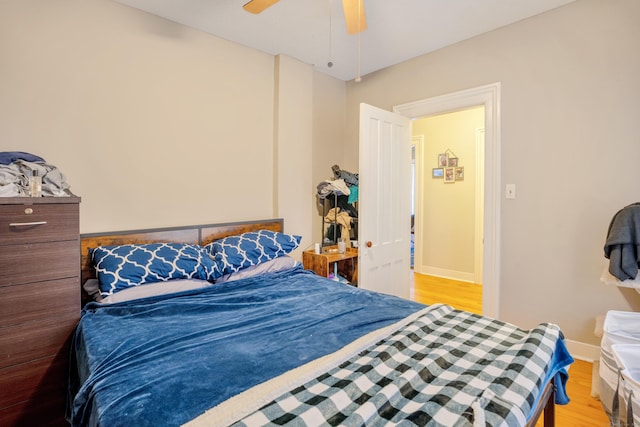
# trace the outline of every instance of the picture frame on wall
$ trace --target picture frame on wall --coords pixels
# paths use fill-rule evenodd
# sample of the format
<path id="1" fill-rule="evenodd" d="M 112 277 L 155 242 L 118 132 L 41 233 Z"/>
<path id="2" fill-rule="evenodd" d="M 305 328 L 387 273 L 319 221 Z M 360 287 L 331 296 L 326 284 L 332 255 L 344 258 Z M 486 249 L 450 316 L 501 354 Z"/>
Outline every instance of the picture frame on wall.
<path id="1" fill-rule="evenodd" d="M 444 176 L 444 169 L 442 168 L 433 168 L 432 171 L 432 178 L 443 178 Z"/>
<path id="2" fill-rule="evenodd" d="M 456 181 L 460 181 L 464 180 L 464 167 L 456 167 L 455 170 L 455 179 Z"/>
<path id="3" fill-rule="evenodd" d="M 451 157 L 449 158 L 448 159 L 447 166 L 450 167 L 458 167 L 458 158 L 456 157 Z"/>
<path id="4" fill-rule="evenodd" d="M 448 164 L 448 157 L 447 153 L 443 153 L 438 155 L 438 166 L 441 168 L 446 167 Z"/>
<path id="5" fill-rule="evenodd" d="M 454 183 L 455 181 L 455 168 L 451 167 L 446 167 L 448 168 L 444 168 L 444 182 L 447 183 Z"/>

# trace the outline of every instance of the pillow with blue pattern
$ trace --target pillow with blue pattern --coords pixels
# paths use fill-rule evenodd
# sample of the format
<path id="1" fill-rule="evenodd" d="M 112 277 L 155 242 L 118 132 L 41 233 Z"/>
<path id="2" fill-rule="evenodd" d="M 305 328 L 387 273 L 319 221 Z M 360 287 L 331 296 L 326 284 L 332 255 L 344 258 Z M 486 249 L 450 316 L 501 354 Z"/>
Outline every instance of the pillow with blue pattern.
<path id="1" fill-rule="evenodd" d="M 221 275 L 227 275 L 241 270 L 285 255 L 296 249 L 300 243 L 301 236 L 292 235 L 266 230 L 258 230 L 224 238 L 213 242 L 205 246 L 206 250 L 215 261 Z"/>
<path id="2" fill-rule="evenodd" d="M 106 297 L 120 291 L 134 286 L 177 279 L 197 279 L 213 281 L 222 275 L 216 265 L 201 246 L 196 245 L 177 243 L 152 243 L 150 244 L 133 244 L 113 246 L 101 246 L 90 250 L 90 255 L 98 277 L 101 296 Z"/>

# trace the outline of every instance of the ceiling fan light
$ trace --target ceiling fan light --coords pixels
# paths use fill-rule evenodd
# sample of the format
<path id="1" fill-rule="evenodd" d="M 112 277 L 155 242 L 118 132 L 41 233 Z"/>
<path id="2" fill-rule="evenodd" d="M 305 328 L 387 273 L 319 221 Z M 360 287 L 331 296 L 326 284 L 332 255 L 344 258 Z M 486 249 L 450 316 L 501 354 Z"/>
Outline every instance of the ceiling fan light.
<path id="1" fill-rule="evenodd" d="M 364 5 L 364 0 L 342 0 L 347 30 L 348 34 L 356 34 L 366 30 L 367 26 Z"/>
<path id="2" fill-rule="evenodd" d="M 252 0 L 242 6 L 244 10 L 254 14 L 258 14 L 279 1 L 280 0 Z"/>

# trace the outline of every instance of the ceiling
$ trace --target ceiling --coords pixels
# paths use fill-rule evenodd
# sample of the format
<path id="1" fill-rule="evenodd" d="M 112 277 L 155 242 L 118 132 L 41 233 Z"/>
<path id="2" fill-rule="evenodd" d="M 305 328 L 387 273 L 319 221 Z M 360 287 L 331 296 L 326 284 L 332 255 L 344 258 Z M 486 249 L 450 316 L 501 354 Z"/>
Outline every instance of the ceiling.
<path id="1" fill-rule="evenodd" d="M 283 54 L 314 66 L 316 70 L 346 81 L 501 27 L 564 5 L 576 0 L 364 0 L 368 28 L 359 35 L 347 35 L 341 0 L 282 0 L 257 16 L 243 10 L 241 6 L 249 0 L 115 0 L 121 3 L 243 45 L 274 55 Z"/>

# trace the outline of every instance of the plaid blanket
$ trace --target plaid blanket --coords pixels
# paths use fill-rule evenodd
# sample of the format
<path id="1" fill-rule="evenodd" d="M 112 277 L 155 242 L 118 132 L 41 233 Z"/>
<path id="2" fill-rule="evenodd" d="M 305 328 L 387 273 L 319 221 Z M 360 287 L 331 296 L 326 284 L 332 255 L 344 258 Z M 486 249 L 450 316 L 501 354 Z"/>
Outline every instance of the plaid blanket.
<path id="1" fill-rule="evenodd" d="M 322 371 L 316 376 L 298 384 L 289 382 L 289 389 L 250 414 L 244 406 L 245 415 L 234 425 L 251 427 L 268 425 L 319 426 L 375 426 L 404 425 L 457 426 L 524 426 L 550 374 L 552 355 L 561 336 L 559 328 L 551 324 L 542 324 L 531 330 L 524 330 L 497 320 L 453 309 L 449 306 L 435 305 L 422 310 L 406 326 L 398 328 L 387 337 Z M 208 422 L 221 421 L 214 411 Z"/>

